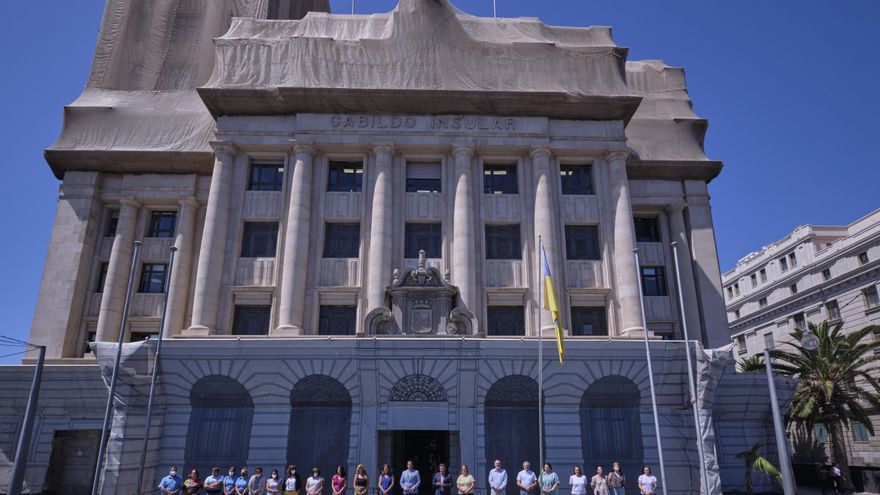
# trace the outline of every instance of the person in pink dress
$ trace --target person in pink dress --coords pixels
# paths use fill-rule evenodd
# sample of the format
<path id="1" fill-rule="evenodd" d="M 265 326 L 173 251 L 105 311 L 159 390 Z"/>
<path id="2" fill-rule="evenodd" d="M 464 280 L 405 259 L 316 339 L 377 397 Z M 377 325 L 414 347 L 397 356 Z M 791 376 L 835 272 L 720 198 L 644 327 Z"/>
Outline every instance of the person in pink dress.
<path id="1" fill-rule="evenodd" d="M 333 495 L 344 495 L 345 491 L 347 487 L 347 479 L 345 469 L 343 466 L 338 466 L 336 472 L 332 478 L 331 483 Z"/>

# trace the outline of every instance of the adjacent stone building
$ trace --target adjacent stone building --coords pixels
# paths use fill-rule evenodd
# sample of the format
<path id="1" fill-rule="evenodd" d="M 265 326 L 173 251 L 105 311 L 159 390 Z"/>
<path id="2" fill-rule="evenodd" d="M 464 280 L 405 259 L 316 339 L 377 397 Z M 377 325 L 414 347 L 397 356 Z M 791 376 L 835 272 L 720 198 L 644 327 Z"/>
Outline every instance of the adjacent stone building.
<path id="1" fill-rule="evenodd" d="M 842 323 L 844 333 L 880 323 L 880 210 L 876 210 L 848 225 L 840 226 L 807 225 L 799 227 L 783 238 L 741 259 L 735 268 L 722 275 L 732 338 L 740 357 L 762 353 L 767 348 L 783 347 L 791 340 L 790 333 L 796 328 L 805 328 L 807 323 Z M 851 466 L 861 472 L 855 477 L 863 482 L 869 491 L 880 486 L 880 440 L 870 435 L 862 424 L 855 423 L 847 433 L 847 444 Z M 827 432 L 823 425 L 817 425 L 811 439 L 794 436 L 795 462 L 810 464 L 826 454 Z M 874 429 L 880 429 L 880 415 L 874 414 L 872 420 Z"/>
<path id="2" fill-rule="evenodd" d="M 151 487 L 169 464 L 205 471 L 213 465 L 319 466 L 326 472 L 363 462 L 371 474 L 386 462 L 400 469 L 412 457 L 425 477 L 439 462 L 468 463 L 482 480 L 493 458 L 500 457 L 512 471 L 525 458 L 538 462 L 538 417 L 546 430 L 545 453 L 560 473 L 619 460 L 630 474 L 658 461 L 642 336 L 649 331 L 654 354 L 669 493 L 693 493 L 701 484 L 693 421 L 688 403 L 679 288 L 691 337 L 708 349 L 729 343 L 707 185 L 722 169 L 702 151 L 707 122 L 693 113 L 682 70 L 657 61 L 626 62 L 627 50 L 614 44 L 609 28 L 548 27 L 535 19 L 482 19 L 459 12 L 445 0 L 403 0 L 390 14 L 330 15 L 325 6 L 289 1 L 108 0 L 91 75 L 84 93 L 66 109 L 62 134 L 45 156 L 62 185 L 30 340 L 48 347 L 49 375 L 28 473 L 29 486 L 77 494 L 85 481 L 64 468 L 93 462 L 105 388 L 120 327 L 127 342 L 101 493 L 132 493 L 139 468 L 149 364 L 160 330 L 164 336 L 158 408 L 147 453 L 146 482 Z M 741 484 L 736 454 L 756 438 L 769 442 L 766 393 L 759 378 L 734 374 L 729 352 L 698 350 L 697 372 L 711 492 Z M 547 252 L 567 340 L 567 360 L 561 366 L 549 341 L 544 353 L 543 407 L 539 407 L 537 335 L 552 324 L 542 305 L 539 239 Z M 26 393 L 27 368 L 13 367 L 5 372 L 2 410 L 3 452 L 11 452 Z M 125 293 L 134 261 L 134 290 L 128 319 L 123 322 Z M 671 242 L 678 242 L 683 286 L 676 286 Z M 169 295 L 164 329 L 159 328 L 166 282 Z M 169 247 L 177 246 L 173 269 L 168 266 Z M 639 283 L 645 292 L 645 315 L 639 303 Z"/>

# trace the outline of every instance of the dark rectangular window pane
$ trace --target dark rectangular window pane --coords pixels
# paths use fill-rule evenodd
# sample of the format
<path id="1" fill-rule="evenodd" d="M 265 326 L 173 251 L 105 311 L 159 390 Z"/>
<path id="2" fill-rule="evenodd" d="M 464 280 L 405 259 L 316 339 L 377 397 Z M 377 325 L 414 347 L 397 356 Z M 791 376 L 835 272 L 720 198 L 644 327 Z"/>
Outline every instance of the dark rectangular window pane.
<path id="1" fill-rule="evenodd" d="M 318 335 L 355 335 L 356 331 L 356 322 L 357 306 L 339 306 L 321 305 L 319 313 Z"/>
<path id="2" fill-rule="evenodd" d="M 104 289 L 107 274 L 109 265 L 109 263 L 101 263 L 101 264 L 95 290 L 96 293 L 102 293 Z"/>
<path id="3" fill-rule="evenodd" d="M 158 332 L 132 332 L 130 336 L 130 342 L 138 342 L 145 341 L 149 339 L 158 339 Z"/>
<path id="4" fill-rule="evenodd" d="M 281 191 L 283 184 L 283 172 L 284 168 L 282 164 L 255 164 L 251 165 L 248 190 L 257 191 Z"/>
<path id="5" fill-rule="evenodd" d="M 406 192 L 418 192 L 437 193 L 441 192 L 441 179 L 437 178 L 406 178 Z"/>
<path id="6" fill-rule="evenodd" d="M 119 210 L 110 210 L 109 214 L 105 228 L 104 237 L 115 237 L 119 216 Z"/>
<path id="7" fill-rule="evenodd" d="M 491 336 L 525 336 L 524 310 L 522 306 L 489 306 L 487 309 L 487 334 Z"/>
<path id="8" fill-rule="evenodd" d="M 486 164 L 484 167 L 484 192 L 487 194 L 518 194 L 517 169 L 517 165 L 496 165 Z"/>
<path id="9" fill-rule="evenodd" d="M 510 260 L 521 259 L 522 251 L 520 236 L 520 227 L 517 223 L 512 225 L 485 225 L 486 251 L 486 259 L 506 259 Z"/>
<path id="10" fill-rule="evenodd" d="M 278 230 L 278 222 L 246 222 L 244 226 L 242 240 L 241 257 L 275 257 L 277 244 Z"/>
<path id="11" fill-rule="evenodd" d="M 405 226 L 405 258 L 419 258 L 419 250 L 425 250 L 427 258 L 441 258 L 441 224 L 437 223 L 407 223 Z"/>
<path id="12" fill-rule="evenodd" d="M 325 234 L 323 254 L 323 258 L 355 258 L 359 257 L 360 240 L 360 227 L 359 223 L 327 223 L 325 226 Z"/>
<path id="13" fill-rule="evenodd" d="M 267 335 L 269 330 L 270 322 L 271 306 L 267 305 L 236 305 L 234 311 L 232 335 Z"/>
<path id="14" fill-rule="evenodd" d="M 605 307 L 571 307 L 572 321 L 572 334 L 578 336 L 603 335 L 608 335 L 606 315 L 606 311 Z"/>
<path id="15" fill-rule="evenodd" d="M 601 260 L 601 255 L 598 236 L 598 228 L 595 226 L 583 226 L 565 225 L 566 256 L 568 260 Z"/>
<path id="16" fill-rule="evenodd" d="M 139 289 L 139 293 L 160 293 L 164 292 L 167 265 L 163 264 L 153 264 L 145 263 L 142 267 Z"/>
<path id="17" fill-rule="evenodd" d="M 661 242 L 660 231 L 657 218 L 634 218 L 636 238 L 636 242 Z"/>
<path id="18" fill-rule="evenodd" d="M 149 229 L 146 237 L 155 238 L 170 238 L 174 236 L 175 232 L 177 216 L 176 212 L 152 212 Z"/>
<path id="19" fill-rule="evenodd" d="M 562 194 L 567 195 L 590 195 L 594 194 L 592 184 L 591 166 L 569 165 L 561 165 L 560 168 Z"/>
<path id="20" fill-rule="evenodd" d="M 361 162 L 348 162 L 330 161 L 329 166 L 328 186 L 327 190 L 333 192 L 362 192 L 363 169 Z"/>
<path id="21" fill-rule="evenodd" d="M 652 267 L 646 266 L 640 268 L 643 290 L 645 296 L 668 296 L 666 281 L 665 268 L 661 267 Z"/>

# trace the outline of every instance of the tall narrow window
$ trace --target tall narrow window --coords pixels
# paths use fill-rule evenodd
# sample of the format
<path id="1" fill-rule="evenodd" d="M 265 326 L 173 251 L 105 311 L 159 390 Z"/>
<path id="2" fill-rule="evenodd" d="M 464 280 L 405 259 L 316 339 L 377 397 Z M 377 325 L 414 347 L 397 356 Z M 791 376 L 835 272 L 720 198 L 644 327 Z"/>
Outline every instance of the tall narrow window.
<path id="1" fill-rule="evenodd" d="M 318 335 L 355 335 L 357 322 L 357 306 L 326 305 L 321 305 L 319 313 Z"/>
<path id="2" fill-rule="evenodd" d="M 441 165 L 438 163 L 408 163 L 406 171 L 407 175 L 406 180 L 406 192 L 415 193 L 421 192 L 424 193 L 437 193 L 441 192 Z"/>
<path id="3" fill-rule="evenodd" d="M 523 306 L 489 306 L 487 309 L 487 334 L 491 336 L 521 336 L 525 335 L 524 309 Z"/>
<path id="4" fill-rule="evenodd" d="M 822 270 L 821 274 L 822 274 L 823 281 L 827 281 L 831 279 L 831 270 L 828 268 Z"/>
<path id="5" fill-rule="evenodd" d="M 758 283 L 756 274 L 751 274 L 750 277 L 751 287 L 757 287 Z"/>
<path id="6" fill-rule="evenodd" d="M 585 165 L 561 165 L 560 168 L 562 194 L 567 195 L 590 195 L 594 194 L 592 181 L 591 166 Z"/>
<path id="7" fill-rule="evenodd" d="M 355 258 L 359 257 L 360 242 L 360 223 L 327 223 L 325 226 L 325 235 L 323 253 L 323 258 Z"/>
<path id="8" fill-rule="evenodd" d="M 532 378 L 522 375 L 509 375 L 498 380 L 489 389 L 486 394 L 484 414 L 485 428 L 485 457 L 488 463 L 495 459 L 510 459 L 510 464 L 514 465 L 524 460 L 539 459 L 539 445 L 537 435 L 535 435 L 539 418 L 539 401 L 538 384 Z"/>
<path id="9" fill-rule="evenodd" d="M 155 238 L 170 238 L 174 236 L 175 232 L 177 216 L 176 212 L 152 212 L 148 231 L 146 237 Z"/>
<path id="10" fill-rule="evenodd" d="M 518 194 L 517 165 L 500 165 L 484 164 L 484 192 L 487 194 Z"/>
<path id="11" fill-rule="evenodd" d="M 276 253 L 278 234 L 278 222 L 245 222 L 243 230 L 241 252 L 241 257 L 275 257 Z"/>
<path id="12" fill-rule="evenodd" d="M 330 161 L 329 166 L 328 186 L 327 190 L 331 192 L 361 192 L 363 180 L 363 167 L 361 162 L 348 162 Z"/>
<path id="13" fill-rule="evenodd" d="M 807 325 L 804 313 L 799 313 L 795 315 L 794 314 L 793 319 L 794 326 L 796 329 L 805 330 L 807 327 Z"/>
<path id="14" fill-rule="evenodd" d="M 880 297 L 878 297 L 878 292 L 876 286 L 872 286 L 864 289 L 863 293 L 866 307 L 870 309 L 880 306 Z"/>
<path id="15" fill-rule="evenodd" d="M 167 264 L 144 263 L 142 267 L 139 289 L 139 293 L 164 293 Z"/>
<path id="16" fill-rule="evenodd" d="M 271 306 L 267 305 L 236 305 L 234 310 L 232 334 L 245 336 L 262 335 L 268 335 L 270 324 Z"/>
<path id="17" fill-rule="evenodd" d="M 827 313 L 827 318 L 830 320 L 837 320 L 841 318 L 840 308 L 838 303 L 835 299 L 826 303 L 825 305 Z"/>
<path id="18" fill-rule="evenodd" d="M 656 217 L 644 218 L 638 217 L 634 219 L 634 224 L 637 242 L 661 242 L 660 231 L 658 220 Z"/>
<path id="19" fill-rule="evenodd" d="M 739 296 L 740 294 L 740 290 L 739 285 L 738 283 L 734 283 L 733 287 L 734 291 L 734 296 Z"/>
<path id="20" fill-rule="evenodd" d="M 187 432 L 184 466 L 195 468 L 202 472 L 209 472 L 213 466 L 228 465 L 242 466 L 248 460 L 253 414 L 253 403 L 250 394 L 239 382 L 226 376 L 213 375 L 202 378 L 193 385 L 190 394 L 191 410 Z"/>
<path id="21" fill-rule="evenodd" d="M 789 285 L 790 293 L 793 295 L 798 293 L 798 288 L 796 283 L 794 284 Z"/>
<path id="22" fill-rule="evenodd" d="M 766 297 L 762 297 L 764 298 L 760 298 L 758 302 L 759 303 L 759 307 L 762 308 L 766 307 L 768 305 L 768 301 Z"/>
<path id="23" fill-rule="evenodd" d="M 646 266 L 640 268 L 644 296 L 668 296 L 665 272 L 665 268 L 656 266 Z"/>
<path id="24" fill-rule="evenodd" d="M 351 433 L 352 403 L 351 395 L 344 385 L 330 376 L 316 374 L 304 377 L 295 384 L 291 393 L 291 412 L 287 443 L 287 464 L 296 464 L 309 467 L 302 471 L 306 472 L 314 466 L 318 466 L 328 477 L 337 466 L 347 466 Z"/>
<path id="25" fill-rule="evenodd" d="M 520 228 L 519 224 L 513 224 L 509 225 L 485 225 L 486 259 L 496 259 L 517 260 L 522 258 L 522 249 L 520 235 Z"/>
<path id="26" fill-rule="evenodd" d="M 104 262 L 100 264 L 98 278 L 96 282 L 95 293 L 102 293 L 105 285 L 109 264 L 110 263 Z"/>
<path id="27" fill-rule="evenodd" d="M 275 164 L 255 163 L 251 165 L 248 190 L 255 191 L 281 191 L 283 184 L 283 174 L 284 168 L 283 164 Z"/>
<path id="28" fill-rule="evenodd" d="M 789 261 L 789 265 L 793 268 L 797 266 L 797 259 L 795 253 L 790 253 L 788 256 Z"/>
<path id="29" fill-rule="evenodd" d="M 565 225 L 566 256 L 568 260 L 601 260 L 601 255 L 598 234 L 598 228 L 594 226 Z"/>
<path id="30" fill-rule="evenodd" d="M 761 282 L 763 283 L 767 281 L 767 276 L 766 269 L 763 268 L 759 270 L 759 274 Z"/>
<path id="31" fill-rule="evenodd" d="M 642 466 L 644 458 L 642 439 L 640 401 L 641 395 L 637 386 L 630 380 L 621 376 L 614 375 L 601 378 L 590 385 L 582 396 L 580 408 L 581 440 L 585 465 L 594 466 L 606 464 L 612 459 L 624 466 Z"/>
<path id="32" fill-rule="evenodd" d="M 104 237 L 115 237 L 118 223 L 119 215 L 119 210 L 110 210 L 108 216 L 106 224 L 105 223 Z"/>
<path id="33" fill-rule="evenodd" d="M 867 264 L 869 261 L 868 253 L 867 252 L 863 252 L 858 255 L 859 264 L 862 265 Z"/>
<path id="34" fill-rule="evenodd" d="M 779 258 L 780 272 L 784 272 L 788 270 L 788 263 L 785 257 L 781 257 L 783 258 Z"/>
<path id="35" fill-rule="evenodd" d="M 775 347 L 775 343 L 773 333 L 767 333 L 765 334 L 764 335 L 764 340 L 765 348 L 769 350 L 773 350 Z"/>
<path id="36" fill-rule="evenodd" d="M 419 250 L 424 250 L 427 258 L 441 258 L 441 223 L 406 223 L 405 228 L 405 237 L 404 244 L 405 258 L 419 258 Z"/>
<path id="37" fill-rule="evenodd" d="M 579 336 L 607 336 L 608 332 L 606 314 L 606 309 L 604 306 L 596 307 L 579 307 L 575 306 L 571 308 L 572 322 L 572 335 Z"/>

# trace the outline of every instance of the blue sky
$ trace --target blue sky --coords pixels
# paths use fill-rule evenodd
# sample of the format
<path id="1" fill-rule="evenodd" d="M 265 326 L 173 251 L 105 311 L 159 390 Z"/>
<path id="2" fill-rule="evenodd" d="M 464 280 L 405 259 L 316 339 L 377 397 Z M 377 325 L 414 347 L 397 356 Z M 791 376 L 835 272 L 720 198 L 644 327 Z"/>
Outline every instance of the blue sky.
<path id="1" fill-rule="evenodd" d="M 499 17 L 537 16 L 550 25 L 612 25 L 616 44 L 630 48 L 629 60 L 658 59 L 686 68 L 688 86 L 698 115 L 711 120 L 706 145 L 710 158 L 725 161 L 725 171 L 710 185 L 721 268 L 730 269 L 740 257 L 785 235 L 798 225 L 847 223 L 880 206 L 880 160 L 869 150 L 880 138 L 880 100 L 875 96 L 880 84 L 880 1 L 743 0 L 735 2 L 702 0 L 497 0 Z M 100 0 L 47 0 L 39 2 L 12 2 L 6 7 L 7 21 L 1 35 L 6 69 L 2 78 L 0 132 L 4 141 L 0 178 L 6 186 L 0 200 L 5 241 L 0 244 L 0 261 L 5 282 L 0 287 L 4 310 L 3 335 L 27 338 L 52 225 L 58 184 L 41 155 L 59 134 L 63 105 L 72 102 L 84 86 L 91 63 L 104 2 Z M 454 4 L 474 15 L 492 15 L 492 0 L 459 0 Z M 357 13 L 386 12 L 394 7 L 396 0 L 357 0 Z M 335 12 L 350 12 L 351 0 L 331 0 Z"/>

